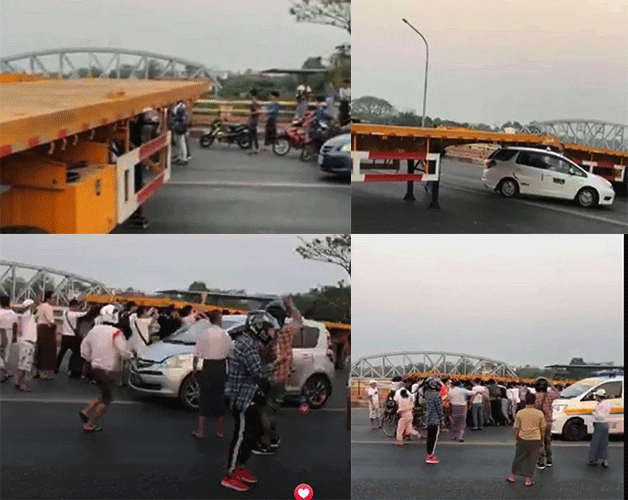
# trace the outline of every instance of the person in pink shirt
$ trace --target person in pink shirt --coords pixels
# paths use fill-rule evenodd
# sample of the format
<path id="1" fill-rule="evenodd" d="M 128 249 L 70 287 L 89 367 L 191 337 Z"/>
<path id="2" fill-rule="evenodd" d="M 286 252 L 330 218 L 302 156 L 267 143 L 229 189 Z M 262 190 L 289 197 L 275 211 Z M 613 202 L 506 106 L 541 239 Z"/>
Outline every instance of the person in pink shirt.
<path id="1" fill-rule="evenodd" d="M 394 398 L 398 408 L 397 412 L 400 417 L 398 424 L 396 436 L 396 445 L 405 445 L 403 439 L 404 435 L 421 437 L 420 433 L 414 429 L 413 424 L 414 395 L 410 394 L 406 388 L 402 388 L 396 391 Z"/>

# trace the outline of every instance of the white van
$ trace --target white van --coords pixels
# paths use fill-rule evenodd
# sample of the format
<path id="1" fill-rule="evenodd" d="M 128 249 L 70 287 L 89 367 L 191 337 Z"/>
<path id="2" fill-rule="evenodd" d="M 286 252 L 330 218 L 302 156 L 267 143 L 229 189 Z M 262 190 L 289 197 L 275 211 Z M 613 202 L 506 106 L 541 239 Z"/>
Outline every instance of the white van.
<path id="1" fill-rule="evenodd" d="M 609 420 L 609 434 L 624 434 L 624 380 L 623 376 L 594 377 L 581 380 L 562 391 L 560 397 L 553 402 L 553 415 L 552 434 L 561 435 L 567 440 L 572 441 L 580 440 L 593 433 L 592 413 L 597 403 L 592 395 L 599 389 L 604 389 L 607 394 L 607 399 L 613 404 Z"/>

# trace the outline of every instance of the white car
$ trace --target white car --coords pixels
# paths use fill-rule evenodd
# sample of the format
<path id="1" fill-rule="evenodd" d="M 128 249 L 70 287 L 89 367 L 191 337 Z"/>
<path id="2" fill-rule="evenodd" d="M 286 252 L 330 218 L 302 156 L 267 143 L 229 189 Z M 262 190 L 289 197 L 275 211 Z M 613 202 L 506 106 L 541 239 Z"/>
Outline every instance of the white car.
<path id="1" fill-rule="evenodd" d="M 187 409 L 193 410 L 198 408 L 199 386 L 197 379 L 192 375 L 193 351 L 199 331 L 209 326 L 207 320 L 201 320 L 189 326 L 181 328 L 161 341 L 150 345 L 141 351 L 131 364 L 130 387 L 139 393 L 178 398 Z M 331 380 L 334 374 L 333 355 L 330 333 L 323 323 L 304 319 L 304 327 L 293 341 L 293 372 L 288 380 L 286 388 L 286 398 L 298 398 L 306 389 L 308 402 L 311 408 L 319 408 L 325 404 L 332 392 Z M 247 315 L 224 315 L 223 326 L 233 339 L 241 332 Z"/>
<path id="2" fill-rule="evenodd" d="M 495 150 L 485 162 L 482 179 L 486 187 L 496 191 L 509 198 L 520 194 L 542 196 L 574 200 L 582 207 L 593 207 L 597 205 L 612 205 L 615 195 L 612 184 L 601 176 L 587 172 L 572 161 L 558 153 L 542 149 L 522 147 L 505 147 Z"/>

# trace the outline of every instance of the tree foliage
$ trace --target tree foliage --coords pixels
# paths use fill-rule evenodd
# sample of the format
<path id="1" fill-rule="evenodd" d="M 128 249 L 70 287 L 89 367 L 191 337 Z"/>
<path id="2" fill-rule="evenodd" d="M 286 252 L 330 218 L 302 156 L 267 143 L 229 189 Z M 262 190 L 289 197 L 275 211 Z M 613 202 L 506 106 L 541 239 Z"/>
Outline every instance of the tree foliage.
<path id="1" fill-rule="evenodd" d="M 344 323 L 351 323 L 351 287 L 346 286 L 342 280 L 337 286 L 328 286 L 311 289 L 308 293 L 302 294 L 297 294 L 293 296 L 295 305 L 306 318 L 318 321 L 328 321 Z"/>
<path id="2" fill-rule="evenodd" d="M 201 281 L 195 281 L 189 286 L 188 290 L 191 291 L 208 291 L 207 286 L 205 282 Z"/>
<path id="3" fill-rule="evenodd" d="M 309 242 L 299 238 L 303 245 L 296 248 L 296 252 L 305 259 L 329 263 L 341 266 L 351 276 L 351 234 L 338 235 L 328 236 L 323 239 L 316 238 Z"/>
<path id="4" fill-rule="evenodd" d="M 352 116 L 367 121 L 378 122 L 384 119 L 389 119 L 396 115 L 395 107 L 387 101 L 383 99 L 371 96 L 365 96 L 353 101 L 352 106 Z"/>
<path id="5" fill-rule="evenodd" d="M 351 34 L 351 0 L 290 0 L 291 5 L 290 13 L 295 16 L 298 22 L 306 22 L 315 24 L 330 25 L 344 30 Z"/>

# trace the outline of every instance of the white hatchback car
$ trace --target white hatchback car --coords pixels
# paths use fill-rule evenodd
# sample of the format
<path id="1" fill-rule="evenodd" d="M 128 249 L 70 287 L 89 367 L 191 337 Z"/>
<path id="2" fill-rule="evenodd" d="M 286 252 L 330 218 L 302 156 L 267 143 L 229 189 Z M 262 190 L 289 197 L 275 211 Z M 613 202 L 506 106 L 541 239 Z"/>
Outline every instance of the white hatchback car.
<path id="1" fill-rule="evenodd" d="M 612 205 L 615 195 L 612 184 L 601 176 L 587 172 L 572 161 L 558 153 L 542 149 L 521 147 L 505 147 L 496 150 L 485 161 L 482 179 L 486 187 L 496 191 L 507 197 L 513 197 L 519 194 L 524 194 L 575 200 L 582 207 L 593 207 L 597 205 Z"/>
<path id="2" fill-rule="evenodd" d="M 150 395 L 178 398 L 187 409 L 193 410 L 198 407 L 199 383 L 192 373 L 193 351 L 199 331 L 209 326 L 207 320 L 201 320 L 189 326 L 181 328 L 161 341 L 150 345 L 141 351 L 131 364 L 130 387 L 137 392 Z M 307 399 L 311 408 L 319 408 L 325 404 L 332 392 L 331 382 L 334 372 L 333 355 L 330 333 L 323 323 L 304 319 L 304 327 L 293 341 L 293 372 L 288 380 L 286 388 L 286 398 L 297 398 L 307 391 Z M 246 315 L 223 316 L 223 326 L 234 339 L 242 330 Z"/>

